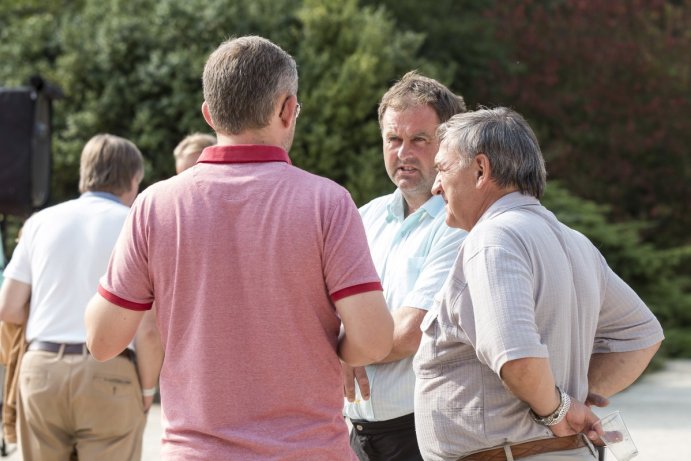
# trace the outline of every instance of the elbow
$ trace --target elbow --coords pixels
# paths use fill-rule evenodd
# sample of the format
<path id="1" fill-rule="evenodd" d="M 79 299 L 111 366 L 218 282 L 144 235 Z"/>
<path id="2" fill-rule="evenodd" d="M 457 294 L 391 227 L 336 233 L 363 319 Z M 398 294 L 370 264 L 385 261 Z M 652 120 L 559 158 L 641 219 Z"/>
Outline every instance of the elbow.
<path id="1" fill-rule="evenodd" d="M 386 345 L 379 345 L 376 349 L 374 348 L 370 352 L 366 358 L 367 364 L 382 362 L 389 355 L 392 350 L 392 343 Z"/>
<path id="2" fill-rule="evenodd" d="M 382 361 L 391 353 L 394 342 L 394 324 L 392 319 L 389 315 L 383 322 L 381 326 L 381 333 L 376 336 L 376 340 L 372 341 L 368 348 L 368 359 L 370 363 L 374 363 Z"/>
<path id="3" fill-rule="evenodd" d="M 101 342 L 94 340 L 92 335 L 87 334 L 86 342 L 87 348 L 91 356 L 96 360 L 102 362 L 109 360 L 118 355 L 119 351 L 113 351 L 108 348 Z"/>

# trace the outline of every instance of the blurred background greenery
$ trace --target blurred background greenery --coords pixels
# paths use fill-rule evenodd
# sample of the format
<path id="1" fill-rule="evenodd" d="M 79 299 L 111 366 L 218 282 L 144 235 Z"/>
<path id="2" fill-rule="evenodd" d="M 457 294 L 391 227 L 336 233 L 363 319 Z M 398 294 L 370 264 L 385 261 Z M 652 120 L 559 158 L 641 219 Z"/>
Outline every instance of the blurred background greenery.
<path id="1" fill-rule="evenodd" d="M 54 103 L 51 204 L 76 197 L 79 157 L 83 144 L 96 133 L 107 132 L 130 138 L 140 147 L 148 163 L 144 186 L 174 174 L 172 151 L 179 140 L 192 131 L 209 131 L 201 116 L 201 74 L 206 57 L 224 38 L 248 34 L 264 35 L 294 55 L 299 65 L 301 114 L 291 157 L 297 166 L 328 177 L 347 187 L 359 205 L 394 188 L 384 172 L 376 111 L 379 98 L 391 84 L 411 68 L 438 79 L 465 97 L 469 107 L 508 105 L 523 114 L 537 131 L 547 163 L 550 181 L 544 203 L 565 222 L 593 239 L 614 269 L 638 291 L 663 323 L 667 336 L 661 356 L 691 357 L 691 154 L 691 90 L 691 17 L 687 0 L 624 0 L 610 1 L 554 0 L 437 0 L 431 1 L 395 0 L 0 0 L 0 87 L 22 86 L 36 73 L 63 90 L 66 97 Z M 6 217 L 10 225 L 5 240 L 11 253 L 17 227 L 25 217 Z"/>

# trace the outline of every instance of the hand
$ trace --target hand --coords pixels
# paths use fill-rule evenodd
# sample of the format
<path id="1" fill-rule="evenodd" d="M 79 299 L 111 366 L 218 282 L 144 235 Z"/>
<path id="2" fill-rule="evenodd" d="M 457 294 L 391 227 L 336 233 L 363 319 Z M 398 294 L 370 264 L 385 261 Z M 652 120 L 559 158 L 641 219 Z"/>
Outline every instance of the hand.
<path id="1" fill-rule="evenodd" d="M 571 406 L 564 419 L 559 423 L 553 426 L 549 426 L 550 430 L 558 437 L 562 437 L 581 433 L 585 433 L 591 441 L 599 441 L 599 436 L 593 428 L 593 424 L 599 420 L 599 417 L 593 413 L 589 406 L 583 403 L 579 402 L 572 398 L 571 401 Z"/>
<path id="2" fill-rule="evenodd" d="M 364 400 L 368 400 L 370 396 L 370 392 L 369 383 L 365 367 L 352 367 L 341 360 L 341 365 L 344 389 L 344 397 L 350 402 L 355 402 L 355 382 L 357 381 L 361 396 Z"/>

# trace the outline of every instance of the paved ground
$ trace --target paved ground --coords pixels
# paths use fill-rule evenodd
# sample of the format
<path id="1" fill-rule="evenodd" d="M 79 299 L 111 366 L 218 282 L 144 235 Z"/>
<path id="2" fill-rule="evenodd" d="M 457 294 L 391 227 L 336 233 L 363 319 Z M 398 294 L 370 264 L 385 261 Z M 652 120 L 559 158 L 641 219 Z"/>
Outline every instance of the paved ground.
<path id="1" fill-rule="evenodd" d="M 691 461 L 691 360 L 677 360 L 669 362 L 665 370 L 647 375 L 632 387 L 611 399 L 610 407 L 596 410 L 598 414 L 604 415 L 614 410 L 620 410 L 639 451 L 639 455 L 634 461 Z M 150 411 L 144 437 L 143 461 L 159 461 L 160 436 L 161 432 L 160 415 L 160 408 L 157 404 Z M 20 455 L 15 450 L 6 460 L 11 461 L 20 461 Z M 613 460 L 613 456 L 607 455 L 607 461 Z"/>
<path id="2" fill-rule="evenodd" d="M 632 387 L 612 398 L 609 407 L 596 410 L 601 416 L 613 410 L 620 410 L 639 452 L 636 461 L 691 461 L 691 360 L 678 360 L 669 362 L 665 370 L 647 375 Z M 614 459 L 611 455 L 608 460 Z"/>

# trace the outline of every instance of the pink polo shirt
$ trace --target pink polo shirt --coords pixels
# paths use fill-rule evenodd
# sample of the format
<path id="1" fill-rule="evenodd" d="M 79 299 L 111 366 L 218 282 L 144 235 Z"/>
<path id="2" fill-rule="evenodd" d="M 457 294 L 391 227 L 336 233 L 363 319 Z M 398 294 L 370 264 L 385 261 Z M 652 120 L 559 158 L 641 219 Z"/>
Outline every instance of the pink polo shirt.
<path id="1" fill-rule="evenodd" d="M 341 415 L 343 393 L 336 347 L 340 321 L 332 301 L 351 295 L 381 289 L 379 279 L 372 263 L 361 219 L 348 191 L 333 182 L 291 166 L 287 153 L 278 147 L 245 145 L 206 147 L 196 166 L 171 179 L 154 184 L 138 197 L 127 220 L 98 291 L 113 303 L 128 309 L 149 309 L 155 299 L 165 355 L 160 384 L 164 416 L 163 459 L 208 460 L 357 460 L 349 447 L 347 428 Z"/>

